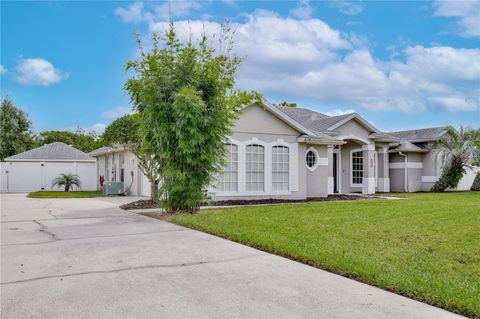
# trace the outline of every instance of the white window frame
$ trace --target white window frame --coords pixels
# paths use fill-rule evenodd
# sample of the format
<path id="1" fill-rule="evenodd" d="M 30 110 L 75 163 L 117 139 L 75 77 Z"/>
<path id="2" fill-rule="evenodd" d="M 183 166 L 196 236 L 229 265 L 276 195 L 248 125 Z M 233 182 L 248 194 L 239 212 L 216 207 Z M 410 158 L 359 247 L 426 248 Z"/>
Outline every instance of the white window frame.
<path id="1" fill-rule="evenodd" d="M 247 168 L 246 166 L 245 175 L 246 173 L 245 182 L 245 188 L 247 192 L 265 192 L 266 186 L 266 152 L 266 147 L 263 145 L 256 143 L 252 143 L 245 146 L 246 149 L 245 154 L 246 156 L 245 161 Z M 263 159 L 264 160 L 255 162 L 251 160 L 250 159 L 250 163 L 247 159 L 248 151 L 248 146 L 254 146 L 262 150 L 262 155 Z M 258 181 L 250 181 L 249 183 L 248 179 L 249 173 L 255 173 L 257 174 L 262 173 L 263 179 L 264 180 L 260 182 Z M 248 165 L 249 163 L 254 164 L 262 164 L 262 169 L 263 170 L 259 171 L 248 170 Z M 253 184 L 254 183 L 262 183 L 263 185 L 262 189 L 247 189 L 249 188 L 249 184 Z M 252 155 L 260 155 L 260 153 L 252 153 Z"/>
<path id="2" fill-rule="evenodd" d="M 303 165 L 298 161 L 305 160 L 305 154 L 301 155 L 299 152 L 299 146 L 298 142 L 289 143 L 280 138 L 270 142 L 264 142 L 256 137 L 246 140 L 239 140 L 231 137 L 225 142 L 238 145 L 238 192 L 220 191 L 213 186 L 209 187 L 209 191 L 217 197 L 239 197 L 262 196 L 266 196 L 270 195 L 279 196 L 290 195 L 294 192 L 299 191 L 299 165 Z M 246 145 L 257 144 L 264 147 L 265 155 L 265 177 L 264 191 L 246 191 Z M 272 146 L 285 146 L 289 148 L 289 191 L 272 191 Z"/>
<path id="3" fill-rule="evenodd" d="M 304 159 L 303 158 L 306 167 L 311 171 L 313 171 L 319 166 L 319 162 L 320 158 L 318 152 L 315 148 L 311 147 L 309 147 L 306 151 Z M 313 167 L 309 167 L 306 160 L 307 156 L 310 150 L 311 151 L 315 154 L 316 159 L 315 164 Z"/>
<path id="4" fill-rule="evenodd" d="M 357 148 L 359 149 L 354 149 L 350 151 L 350 186 L 353 187 L 361 187 L 363 186 L 363 182 L 364 166 L 363 149 L 361 148 Z M 361 152 L 362 154 L 362 183 L 358 184 L 359 183 L 353 183 L 353 153 L 358 153 L 356 152 Z"/>
<path id="5" fill-rule="evenodd" d="M 288 146 L 282 145 L 272 145 L 271 149 L 272 177 L 271 184 L 272 193 L 281 192 L 285 192 L 290 190 L 290 149 Z M 286 152 L 287 161 L 278 162 L 278 158 L 277 157 L 277 162 L 274 162 L 273 158 L 274 154 L 274 149 L 277 149 L 275 148 L 282 149 L 286 149 L 287 153 Z M 280 173 L 287 174 L 287 178 L 286 182 L 284 181 L 275 181 L 274 179 L 275 173 Z M 282 170 L 278 170 L 274 171 L 273 166 L 274 168 L 274 164 L 285 164 L 287 165 L 287 169 L 286 171 Z M 287 186 L 286 189 L 274 189 L 274 185 L 277 184 L 284 184 L 285 182 Z M 284 155 L 286 154 L 281 154 Z"/>
<path id="6" fill-rule="evenodd" d="M 229 171 L 229 173 L 236 173 L 236 190 L 220 190 L 217 185 L 217 189 L 219 189 L 219 192 L 238 192 L 239 184 L 239 172 L 238 168 L 239 164 L 239 148 L 237 144 L 233 143 L 226 143 L 225 146 L 229 147 L 228 157 L 227 160 L 226 164 L 231 163 L 235 163 L 236 170 L 234 171 Z M 221 183 L 225 183 L 224 177 L 225 179 L 225 173 L 227 172 L 223 172 L 219 177 L 218 181 L 219 185 Z M 231 151 L 234 146 L 236 149 L 236 161 L 232 161 L 232 153 Z"/>

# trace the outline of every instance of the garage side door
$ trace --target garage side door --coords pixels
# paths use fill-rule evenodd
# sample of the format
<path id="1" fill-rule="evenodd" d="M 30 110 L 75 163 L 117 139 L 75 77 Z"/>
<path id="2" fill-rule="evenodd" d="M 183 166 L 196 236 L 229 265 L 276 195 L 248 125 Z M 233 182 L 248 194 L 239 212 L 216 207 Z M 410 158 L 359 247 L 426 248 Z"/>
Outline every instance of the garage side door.
<path id="1" fill-rule="evenodd" d="M 6 164 L 5 170 L 9 172 L 5 174 L 7 175 L 7 181 L 6 181 L 9 192 L 26 192 L 37 191 L 42 190 L 43 184 L 43 172 L 42 168 L 41 163 L 35 162 L 37 163 L 4 163 Z"/>

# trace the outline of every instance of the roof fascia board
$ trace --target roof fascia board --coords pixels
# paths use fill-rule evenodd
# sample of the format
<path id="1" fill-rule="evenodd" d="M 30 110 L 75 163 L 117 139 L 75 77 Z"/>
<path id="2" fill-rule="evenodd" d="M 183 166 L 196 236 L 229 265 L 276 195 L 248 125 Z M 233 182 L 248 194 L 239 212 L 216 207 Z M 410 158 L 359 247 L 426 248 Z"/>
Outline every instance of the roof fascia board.
<path id="1" fill-rule="evenodd" d="M 114 153 L 126 151 L 128 151 L 126 147 L 124 146 L 119 146 L 121 147 L 114 148 L 110 148 L 105 150 L 97 151 L 95 150 L 87 154 L 94 157 Z"/>
<path id="2" fill-rule="evenodd" d="M 10 159 L 6 158 L 5 161 L 6 162 L 96 162 L 96 159 L 86 160 L 82 160 L 62 159 Z"/>
<path id="3" fill-rule="evenodd" d="M 297 142 L 302 143 L 306 143 L 322 145 L 341 145 L 346 144 L 346 142 L 341 140 L 331 139 L 330 140 L 318 138 L 318 137 L 305 136 L 301 136 L 297 138 Z"/>
<path id="4" fill-rule="evenodd" d="M 257 103 L 266 108 L 272 113 L 285 122 L 294 128 L 302 133 L 310 135 L 315 136 L 316 134 L 288 116 L 283 113 L 279 111 L 269 102 L 265 100 L 258 100 L 248 106 L 250 106 L 256 103 Z"/>
<path id="5" fill-rule="evenodd" d="M 370 130 L 374 132 L 379 132 L 379 130 L 371 124 L 358 114 L 359 113 L 354 112 L 349 116 L 341 121 L 327 128 L 327 130 L 334 130 L 344 124 L 353 119 L 357 119 L 359 122 Z"/>

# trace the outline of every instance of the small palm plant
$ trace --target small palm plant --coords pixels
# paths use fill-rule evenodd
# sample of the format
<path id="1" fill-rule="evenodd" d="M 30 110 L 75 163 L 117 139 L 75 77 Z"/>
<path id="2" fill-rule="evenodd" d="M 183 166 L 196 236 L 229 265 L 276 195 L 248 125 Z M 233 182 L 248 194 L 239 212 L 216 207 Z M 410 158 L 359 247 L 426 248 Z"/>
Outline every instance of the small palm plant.
<path id="1" fill-rule="evenodd" d="M 478 134 L 472 134 L 472 130 L 461 127 L 459 131 L 455 130 L 453 127 L 449 127 L 445 136 L 438 144 L 434 151 L 443 155 L 445 159 L 443 170 L 440 178 L 433 187 L 431 191 L 443 191 L 448 188 L 455 188 L 458 184 L 465 172 L 463 167 L 466 165 L 470 165 L 479 158 L 480 151 L 475 144 L 478 138 Z"/>
<path id="2" fill-rule="evenodd" d="M 67 173 L 69 174 L 62 174 L 58 177 L 53 180 L 52 184 L 52 188 L 55 186 L 60 186 L 58 187 L 64 186 L 64 189 L 67 193 L 74 185 L 78 188 L 82 187 L 81 186 L 81 182 L 79 176 L 75 174 Z"/>

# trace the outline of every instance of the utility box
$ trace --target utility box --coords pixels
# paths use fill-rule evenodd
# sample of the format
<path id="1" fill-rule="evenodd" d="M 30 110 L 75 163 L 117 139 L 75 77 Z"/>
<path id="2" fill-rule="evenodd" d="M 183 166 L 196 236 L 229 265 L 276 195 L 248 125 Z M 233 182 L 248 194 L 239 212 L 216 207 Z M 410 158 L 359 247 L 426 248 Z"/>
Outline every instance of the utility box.
<path id="1" fill-rule="evenodd" d="M 124 193 L 124 183 L 122 182 L 115 182 L 107 181 L 109 182 L 105 182 L 103 186 L 103 194 L 104 196 L 119 195 L 123 195 Z"/>

